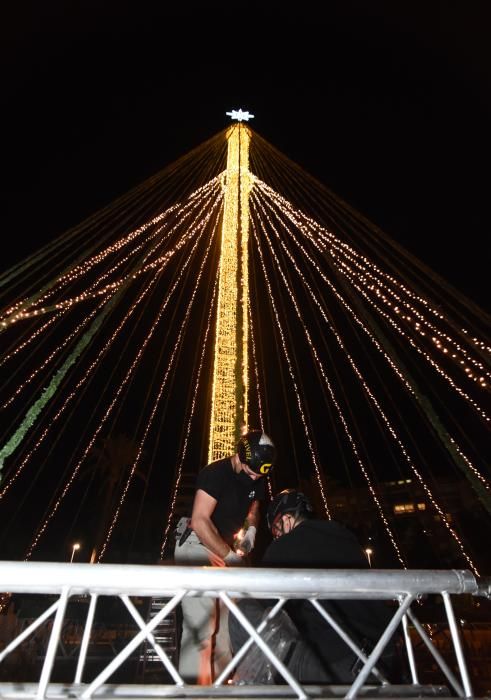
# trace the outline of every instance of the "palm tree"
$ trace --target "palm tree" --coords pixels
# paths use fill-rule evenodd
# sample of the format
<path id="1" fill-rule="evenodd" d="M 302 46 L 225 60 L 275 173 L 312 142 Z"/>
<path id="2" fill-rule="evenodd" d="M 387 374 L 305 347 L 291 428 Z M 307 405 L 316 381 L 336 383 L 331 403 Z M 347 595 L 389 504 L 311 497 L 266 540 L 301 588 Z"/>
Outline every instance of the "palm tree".
<path id="1" fill-rule="evenodd" d="M 97 489 L 95 493 L 95 502 L 102 502 L 102 508 L 96 515 L 96 531 L 93 550 L 92 551 L 91 562 L 95 561 L 99 554 L 106 537 L 108 529 L 117 505 L 117 500 L 122 491 L 124 480 L 128 470 L 134 463 L 138 452 L 138 447 L 134 440 L 123 434 L 115 434 L 103 439 L 92 451 L 93 460 L 87 471 L 91 475 L 91 479 L 97 479 Z M 141 471 L 137 470 L 134 475 L 146 481 L 146 477 Z"/>

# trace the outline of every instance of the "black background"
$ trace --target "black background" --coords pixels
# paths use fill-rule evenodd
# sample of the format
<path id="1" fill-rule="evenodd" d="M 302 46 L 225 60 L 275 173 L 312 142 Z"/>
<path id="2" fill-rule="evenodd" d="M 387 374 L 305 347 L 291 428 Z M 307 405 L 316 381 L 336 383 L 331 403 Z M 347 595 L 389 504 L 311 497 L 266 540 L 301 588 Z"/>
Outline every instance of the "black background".
<path id="1" fill-rule="evenodd" d="M 320 3 L 223 3 L 69 2 L 19 3 L 4 7 L 1 25 L 2 63 L 2 169 L 5 180 L 2 190 L 3 269 L 26 256 L 227 125 L 226 110 L 241 107 L 254 113 L 253 128 L 485 308 L 489 305 L 487 277 L 490 85 L 489 11 L 487 2 L 396 2 L 343 0 Z"/>

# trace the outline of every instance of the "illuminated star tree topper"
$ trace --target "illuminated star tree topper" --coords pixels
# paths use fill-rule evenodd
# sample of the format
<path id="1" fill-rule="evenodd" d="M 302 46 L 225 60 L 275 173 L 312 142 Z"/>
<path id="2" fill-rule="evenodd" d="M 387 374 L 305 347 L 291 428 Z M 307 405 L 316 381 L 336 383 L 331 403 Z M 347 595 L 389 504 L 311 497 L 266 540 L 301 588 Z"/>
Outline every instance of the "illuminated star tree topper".
<path id="1" fill-rule="evenodd" d="M 231 117 L 231 119 L 239 121 L 239 122 L 244 121 L 248 121 L 255 116 L 247 111 L 242 111 L 242 108 L 237 110 L 233 110 L 225 114 Z"/>

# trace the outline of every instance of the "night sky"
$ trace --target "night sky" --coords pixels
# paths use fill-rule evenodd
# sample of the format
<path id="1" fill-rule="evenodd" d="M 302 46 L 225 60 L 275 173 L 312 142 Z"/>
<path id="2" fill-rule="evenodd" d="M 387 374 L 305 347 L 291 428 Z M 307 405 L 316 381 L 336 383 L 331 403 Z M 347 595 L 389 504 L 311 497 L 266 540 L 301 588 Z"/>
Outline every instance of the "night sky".
<path id="1" fill-rule="evenodd" d="M 307 2 L 230 3 L 56 2 L 9 4 L 0 22 L 2 62 L 2 205 L 3 270 L 68 229 L 226 126 L 228 109 L 241 107 L 254 113 L 253 128 L 482 306 L 489 309 L 487 252 L 490 143 L 489 137 L 491 57 L 488 2 L 395 2 L 342 0 L 323 3 Z"/>
<path id="2" fill-rule="evenodd" d="M 487 311 L 491 310 L 489 295 L 489 186 L 491 94 L 491 54 L 488 3 L 331 0 L 327 2 L 199 3 L 50 2 L 15 4 L 0 20 L 2 142 L 2 271 L 31 254 L 219 132 L 231 122 L 225 112 L 241 107 L 255 114 L 251 128 Z M 187 393 L 176 391 L 169 400 L 172 415 L 162 432 L 178 448 Z M 75 459 L 78 434 L 60 439 L 58 456 L 46 458 L 53 481 Z M 324 428 L 325 414 L 313 411 L 328 474 L 336 473 L 330 458 L 339 448 L 336 431 Z M 155 381 L 137 384 L 121 433 L 129 435 L 137 413 L 142 418 L 151 404 L 139 393 L 144 385 L 155 391 Z M 84 503 L 75 492 L 64 517 L 78 521 L 66 531 L 64 548 L 85 524 Z M 167 499 L 158 488 L 148 488 L 154 509 L 142 523 L 152 531 Z M 288 422 L 277 404 L 271 412 L 272 435 L 286 433 Z M 186 382 L 190 380 L 189 367 L 196 354 L 193 342 L 186 343 L 181 357 Z M 373 449 L 368 436 L 367 449 L 380 472 L 391 467 Z M 98 401 L 101 384 L 95 382 L 83 399 L 90 407 Z M 65 556 L 48 541 L 35 556 Z M 421 461 L 444 473 L 447 462 L 438 456 Z M 275 359 L 280 342 L 271 335 L 264 345 Z M 303 458 L 291 457 L 286 446 L 280 457 L 291 467 Z M 310 396 L 320 381 L 313 375 L 306 379 Z M 59 485 L 48 480 L 41 487 L 49 496 Z M 143 462 L 162 464 L 148 449 Z M 486 452 L 476 439 L 472 446 L 483 460 Z M 462 430 L 469 441 L 474 436 L 463 419 Z M 451 403 L 442 408 L 458 423 Z M 33 529 L 41 516 L 30 509 Z M 272 375 L 269 384 L 280 386 L 280 376 Z M 285 415 L 293 401 L 285 394 Z M 294 429 L 284 445 L 296 442 Z M 195 466 L 201 462 L 194 455 L 187 460 Z M 86 482 L 94 477 L 81 475 L 82 488 Z M 257 295 L 261 306 L 269 295 Z M 17 495 L 9 507 L 17 509 Z M 42 453 L 34 466 L 43 465 Z M 100 420 L 95 410 L 90 420 Z"/>

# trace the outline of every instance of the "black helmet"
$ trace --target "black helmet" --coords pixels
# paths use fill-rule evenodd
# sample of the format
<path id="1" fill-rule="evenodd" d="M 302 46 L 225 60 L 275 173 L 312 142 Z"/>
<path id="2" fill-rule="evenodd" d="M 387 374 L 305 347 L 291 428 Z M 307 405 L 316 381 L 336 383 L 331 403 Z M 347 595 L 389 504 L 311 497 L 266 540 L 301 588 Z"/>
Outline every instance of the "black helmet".
<path id="1" fill-rule="evenodd" d="M 267 514 L 267 525 L 271 531 L 274 522 L 278 515 L 290 513 L 296 516 L 302 513 L 307 514 L 313 513 L 313 509 L 310 500 L 301 492 L 294 489 L 285 489 L 276 495 L 269 504 Z"/>
<path id="2" fill-rule="evenodd" d="M 276 456 L 276 450 L 273 443 L 269 437 L 260 430 L 252 430 L 240 437 L 237 447 L 237 452 L 241 462 L 248 465 L 251 470 L 258 474 L 267 475 L 271 468 L 273 467 Z"/>

